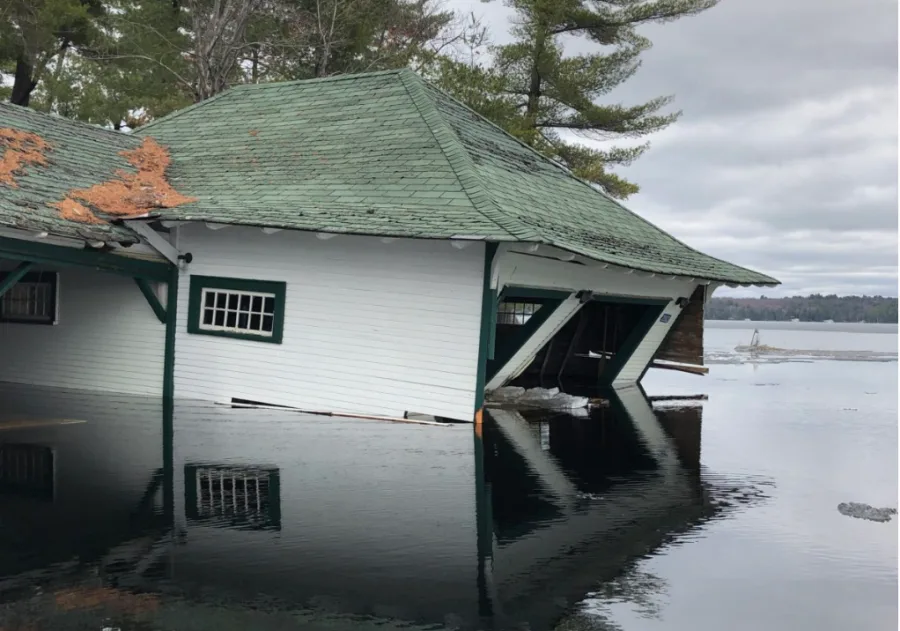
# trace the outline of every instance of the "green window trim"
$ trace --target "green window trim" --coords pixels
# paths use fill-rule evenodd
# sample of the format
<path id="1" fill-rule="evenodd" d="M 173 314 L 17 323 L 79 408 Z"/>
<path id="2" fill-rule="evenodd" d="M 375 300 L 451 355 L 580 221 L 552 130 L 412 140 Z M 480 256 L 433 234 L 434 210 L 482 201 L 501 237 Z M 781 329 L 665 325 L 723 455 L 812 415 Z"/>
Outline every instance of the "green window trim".
<path id="1" fill-rule="evenodd" d="M 189 303 L 187 329 L 189 333 L 222 337 L 268 343 L 282 344 L 283 339 L 285 299 L 286 295 L 286 282 L 206 276 L 190 275 Z M 204 329 L 201 325 L 202 299 L 204 290 L 247 292 L 270 294 L 274 297 L 273 324 L 271 335 L 257 334 L 226 330 Z"/>

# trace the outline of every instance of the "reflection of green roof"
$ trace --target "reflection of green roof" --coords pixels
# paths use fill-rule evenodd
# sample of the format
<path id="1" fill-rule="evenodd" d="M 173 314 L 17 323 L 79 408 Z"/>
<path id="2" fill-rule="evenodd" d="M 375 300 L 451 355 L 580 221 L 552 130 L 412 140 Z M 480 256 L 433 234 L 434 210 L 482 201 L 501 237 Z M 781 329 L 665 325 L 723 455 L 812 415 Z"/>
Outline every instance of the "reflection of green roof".
<path id="1" fill-rule="evenodd" d="M 35 133 L 50 145 L 45 154 L 47 165 L 25 165 L 14 177 L 17 187 L 0 184 L 0 226 L 35 232 L 47 232 L 52 235 L 95 240 L 136 242 L 137 238 L 126 229 L 106 224 L 88 224 L 61 219 L 58 209 L 49 205 L 62 200 L 72 188 L 85 188 L 112 178 L 117 168 L 131 172 L 135 170 L 118 152 L 139 147 L 140 139 L 124 134 L 54 116 L 49 116 L 24 107 L 0 102 L 0 127 Z M 0 145 L 0 155 L 4 152 Z"/>
<path id="2" fill-rule="evenodd" d="M 136 133 L 153 137 L 170 150 L 173 161 L 167 176 L 176 190 L 198 201 L 157 212 L 161 218 L 400 237 L 439 238 L 462 237 L 502 241 L 526 241 L 553 245 L 598 261 L 651 272 L 746 284 L 773 284 L 775 279 L 700 253 L 650 224 L 405 69 L 308 81 L 240 86 L 143 127 Z M 66 161 L 107 173 L 123 165 L 116 151 L 135 146 L 132 138 L 43 117 L 56 132 L 66 128 L 73 138 L 61 144 L 70 151 Z M 85 173 L 56 175 L 47 168 L 38 184 L 41 199 L 61 198 L 66 189 L 87 184 Z M 8 223 L 10 200 L 21 192 L 0 190 L 0 223 Z M 6 122 L 8 110 L 31 126 L 38 114 L 18 114 L 8 106 L 0 110 L 0 125 L 16 126 L 20 121 Z M 56 212 L 41 207 L 41 216 Z"/>

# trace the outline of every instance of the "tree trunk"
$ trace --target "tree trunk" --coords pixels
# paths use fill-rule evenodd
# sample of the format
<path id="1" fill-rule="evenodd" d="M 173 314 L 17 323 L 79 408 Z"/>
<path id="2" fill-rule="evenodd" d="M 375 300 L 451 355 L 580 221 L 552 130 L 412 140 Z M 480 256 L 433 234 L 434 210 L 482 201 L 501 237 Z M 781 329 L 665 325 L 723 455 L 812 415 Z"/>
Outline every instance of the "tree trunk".
<path id="1" fill-rule="evenodd" d="M 54 72 L 53 89 L 49 91 L 47 104 L 46 105 L 46 111 L 52 113 L 55 102 L 55 91 L 58 87 L 70 42 L 67 38 L 61 46 L 58 55 L 56 65 Z"/>
<path id="2" fill-rule="evenodd" d="M 30 97 L 37 84 L 34 80 L 33 73 L 33 67 L 24 57 L 24 55 L 20 55 L 17 59 L 12 93 L 10 98 L 10 102 L 17 105 L 28 106 L 30 101 Z"/>
<path id="3" fill-rule="evenodd" d="M 544 52 L 546 38 L 546 34 L 542 29 L 536 38 L 534 46 L 534 55 L 532 61 L 531 73 L 528 91 L 528 96 L 526 108 L 526 127 L 529 129 L 536 129 L 541 94 L 542 82 L 542 77 L 540 71 L 542 59 Z"/>

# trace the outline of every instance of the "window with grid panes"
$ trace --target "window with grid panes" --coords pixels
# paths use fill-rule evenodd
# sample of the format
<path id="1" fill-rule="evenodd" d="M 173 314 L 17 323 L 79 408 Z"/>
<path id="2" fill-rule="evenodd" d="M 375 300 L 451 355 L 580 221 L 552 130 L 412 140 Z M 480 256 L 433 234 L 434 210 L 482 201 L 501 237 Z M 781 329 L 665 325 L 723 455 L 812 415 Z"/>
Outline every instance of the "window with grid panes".
<path id="1" fill-rule="evenodd" d="M 541 306 L 541 304 L 525 302 L 502 302 L 498 305 L 497 316 L 497 323 L 508 325 L 524 325 L 537 311 Z"/>
<path id="2" fill-rule="evenodd" d="M 57 305 L 57 274 L 53 272 L 31 272 L 26 274 L 0 298 L 0 321 L 7 322 L 42 324 L 52 324 L 56 323 Z M 4 274 L 0 274 L 1 281 Z"/>
<path id="3" fill-rule="evenodd" d="M 285 283 L 244 279 L 192 276 L 189 312 L 189 332 L 280 343 L 282 338 L 285 288 Z"/>

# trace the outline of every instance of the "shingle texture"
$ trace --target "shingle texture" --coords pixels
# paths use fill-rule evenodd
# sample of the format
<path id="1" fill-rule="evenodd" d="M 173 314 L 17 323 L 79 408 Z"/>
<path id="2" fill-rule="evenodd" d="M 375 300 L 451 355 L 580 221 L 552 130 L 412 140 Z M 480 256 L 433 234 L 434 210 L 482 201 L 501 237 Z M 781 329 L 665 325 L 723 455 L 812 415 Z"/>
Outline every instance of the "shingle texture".
<path id="1" fill-rule="evenodd" d="M 603 262 L 656 273 L 744 284 L 774 284 L 774 278 L 704 255 L 677 240 L 524 145 L 408 70 L 402 70 L 308 81 L 241 86 L 143 127 L 136 135 L 153 137 L 169 149 L 173 161 L 166 175 L 176 190 L 197 200 L 157 212 L 161 218 L 399 237 L 443 238 L 462 237 L 550 244 Z M 0 222 L 60 222 L 46 202 L 61 199 L 69 188 L 86 186 L 127 165 L 117 152 L 137 146 L 139 138 L 94 129 L 6 106 L 0 110 L 0 125 L 35 129 L 56 146 L 49 168 L 31 168 L 21 179 L 21 189 L 0 188 Z M 100 230 L 95 226 L 64 227 L 68 230 Z"/>
<path id="2" fill-rule="evenodd" d="M 47 146 L 44 152 L 45 164 L 26 164 L 11 176 L 15 184 L 0 184 L 0 225 L 36 233 L 45 232 L 58 236 L 95 240 L 132 242 L 139 241 L 129 230 L 109 224 L 87 224 L 60 218 L 60 209 L 51 205 L 62 201 L 72 189 L 85 188 L 114 177 L 116 170 L 135 171 L 119 153 L 140 146 L 142 139 L 57 117 L 45 115 L 23 107 L 0 103 L 0 128 L 22 131 L 39 136 Z M 0 156 L 6 149 L 0 145 Z"/>

